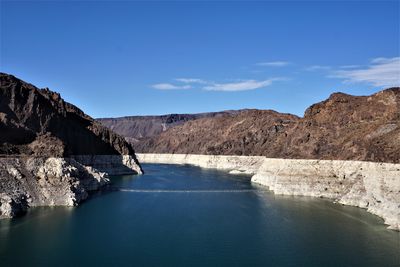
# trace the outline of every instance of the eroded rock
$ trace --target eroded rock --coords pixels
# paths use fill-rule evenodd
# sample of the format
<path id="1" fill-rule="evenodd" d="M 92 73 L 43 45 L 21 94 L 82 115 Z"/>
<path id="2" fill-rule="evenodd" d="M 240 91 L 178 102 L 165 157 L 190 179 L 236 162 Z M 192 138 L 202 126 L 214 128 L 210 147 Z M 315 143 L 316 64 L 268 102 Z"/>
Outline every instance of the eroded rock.
<path id="1" fill-rule="evenodd" d="M 53 206 L 58 205 L 75 206 L 85 199 L 91 191 L 98 190 L 109 182 L 107 175 L 118 174 L 137 174 L 143 172 L 135 156 L 133 148 L 123 138 L 104 127 L 73 105 L 64 101 L 59 94 L 47 89 L 39 89 L 11 75 L 0 73 L 0 204 L 0 218 L 16 216 L 23 213 L 30 206 Z"/>

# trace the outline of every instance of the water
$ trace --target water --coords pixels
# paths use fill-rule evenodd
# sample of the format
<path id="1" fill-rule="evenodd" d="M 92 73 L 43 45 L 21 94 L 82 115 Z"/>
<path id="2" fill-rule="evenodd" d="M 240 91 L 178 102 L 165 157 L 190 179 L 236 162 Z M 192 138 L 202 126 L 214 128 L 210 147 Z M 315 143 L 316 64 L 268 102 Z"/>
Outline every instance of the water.
<path id="1" fill-rule="evenodd" d="M 235 176 L 219 171 L 187 166 L 144 164 L 146 175 L 113 177 L 115 191 L 98 194 L 77 208 L 34 208 L 25 217 L 0 221 L 0 266 L 285 266 L 400 266 L 400 233 L 386 229 L 381 220 L 361 209 L 333 204 L 326 200 L 313 198 L 276 196 L 260 187 L 251 184 L 247 176 Z"/>

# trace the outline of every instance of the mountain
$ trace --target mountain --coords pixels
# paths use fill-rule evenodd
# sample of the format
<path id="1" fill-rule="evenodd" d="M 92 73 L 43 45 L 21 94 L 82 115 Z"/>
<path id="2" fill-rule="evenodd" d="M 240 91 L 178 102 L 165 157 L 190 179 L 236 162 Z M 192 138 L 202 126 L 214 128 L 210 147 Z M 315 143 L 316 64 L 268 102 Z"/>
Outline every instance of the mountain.
<path id="1" fill-rule="evenodd" d="M 46 89 L 39 89 L 12 76 L 1 73 L 0 78 L 0 129 L 1 133 L 0 140 L 0 154 L 9 155 L 55 156 L 84 155 L 117 155 L 121 154 L 134 155 L 134 150 L 122 137 L 114 133 L 91 118 L 75 106 L 64 101 L 59 94 Z"/>
<path id="2" fill-rule="evenodd" d="M 144 138 L 134 144 L 135 150 L 145 153 L 178 153 L 228 155 L 260 155 L 275 158 L 332 159 L 372 161 L 400 163 L 400 88 L 390 88 L 369 96 L 356 96 L 340 93 L 334 93 L 326 100 L 311 106 L 306 110 L 303 117 L 266 110 L 247 110 L 225 114 L 219 116 L 198 118 L 172 127 L 156 135 Z"/>
<path id="3" fill-rule="evenodd" d="M 265 110 L 247 110 L 233 114 L 228 114 L 218 117 L 204 118 L 188 122 L 180 126 L 174 127 L 164 132 L 157 136 L 145 139 L 135 145 L 138 151 L 144 152 L 165 153 L 203 154 L 216 155 L 246 155 L 261 154 L 267 147 L 271 150 L 279 150 L 279 148 L 274 148 L 275 144 L 270 142 L 283 137 L 286 131 L 298 120 L 298 117 L 290 114 L 281 114 L 273 111 Z"/>
<path id="4" fill-rule="evenodd" d="M 73 105 L 64 101 L 59 94 L 47 89 L 40 89 L 11 75 L 0 72 L 0 217 L 12 217 L 24 211 L 29 206 L 56 205 L 75 205 L 86 198 L 89 191 L 97 190 L 108 182 L 107 174 L 142 173 L 141 167 L 135 156 L 132 146 L 122 137 L 100 124 Z"/>
<path id="5" fill-rule="evenodd" d="M 341 93 L 334 93 L 327 100 L 313 105 L 306 110 L 304 116 L 288 134 L 286 143 L 290 149 L 287 155 L 297 158 L 304 158 L 356 160 L 399 163 L 400 159 L 400 88 L 390 88 L 369 96 L 354 96 Z"/>
<path id="6" fill-rule="evenodd" d="M 130 116 L 115 118 L 101 118 L 97 119 L 101 124 L 123 136 L 131 143 L 135 143 L 144 138 L 155 136 L 175 126 L 181 125 L 188 121 L 209 117 L 217 117 L 229 114 L 233 114 L 241 111 L 223 111 L 221 112 L 215 112 L 192 114 L 171 114 L 156 116 Z"/>

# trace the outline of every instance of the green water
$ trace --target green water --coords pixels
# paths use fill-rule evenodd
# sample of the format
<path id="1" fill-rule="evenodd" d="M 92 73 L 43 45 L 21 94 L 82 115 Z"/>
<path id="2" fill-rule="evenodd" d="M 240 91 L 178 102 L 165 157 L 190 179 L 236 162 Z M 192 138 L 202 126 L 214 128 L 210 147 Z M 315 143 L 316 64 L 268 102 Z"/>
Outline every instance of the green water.
<path id="1" fill-rule="evenodd" d="M 144 164 L 145 175 L 113 177 L 114 186 L 125 190 L 97 194 L 77 208 L 33 208 L 26 216 L 17 219 L 0 221 L 0 266 L 285 266 L 400 266 L 400 233 L 386 229 L 381 220 L 361 209 L 333 204 L 326 200 L 313 198 L 276 196 L 262 188 L 251 184 L 248 177 L 230 175 L 224 172 L 187 166 Z"/>

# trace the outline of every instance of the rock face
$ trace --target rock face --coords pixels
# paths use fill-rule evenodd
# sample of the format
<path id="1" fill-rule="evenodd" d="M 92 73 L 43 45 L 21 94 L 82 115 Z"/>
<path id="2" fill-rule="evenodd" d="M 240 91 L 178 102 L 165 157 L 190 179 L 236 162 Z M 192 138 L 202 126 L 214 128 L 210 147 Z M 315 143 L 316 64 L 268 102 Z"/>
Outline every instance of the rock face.
<path id="1" fill-rule="evenodd" d="M 72 157 L 77 161 L 84 165 L 89 166 L 94 166 L 98 170 L 109 174 L 116 175 L 121 175 L 133 173 L 137 173 L 139 174 L 143 173 L 141 167 L 138 163 L 137 159 L 131 155 L 76 155 Z"/>
<path id="2" fill-rule="evenodd" d="M 391 88 L 369 96 L 353 96 L 340 93 L 332 94 L 327 100 L 313 105 L 306 110 L 303 118 L 288 114 L 284 114 L 267 110 L 246 110 L 214 117 L 208 117 L 192 120 L 171 128 L 157 135 L 145 138 L 134 144 L 136 150 L 145 153 L 169 153 L 219 155 L 256 155 L 274 158 L 315 159 L 354 160 L 400 163 L 400 88 Z"/>
<path id="3" fill-rule="evenodd" d="M 116 118 L 101 118 L 97 119 L 100 123 L 126 138 L 125 139 L 133 144 L 141 141 L 144 138 L 155 136 L 163 132 L 172 127 L 184 124 L 186 122 L 202 118 L 215 117 L 241 112 L 239 111 L 225 111 L 221 112 L 216 112 L 193 114 L 171 114 L 156 116 L 131 116 Z"/>
<path id="4" fill-rule="evenodd" d="M 325 101 L 313 105 L 306 110 L 304 116 L 288 133 L 286 154 L 290 157 L 297 158 L 359 160 L 400 163 L 400 88 L 390 88 L 369 96 L 353 96 L 340 93 L 333 94 Z"/>
<path id="5" fill-rule="evenodd" d="M 147 163 L 182 164 L 190 164 L 206 168 L 224 169 L 233 173 L 244 173 L 252 175 L 252 182 L 267 186 L 276 194 L 291 195 L 297 195 L 329 198 L 339 203 L 365 208 L 370 212 L 383 218 L 385 222 L 391 229 L 400 230 L 400 164 L 359 161 L 324 160 L 278 159 L 259 156 L 231 156 L 168 154 L 138 154 L 139 161 Z"/>
<path id="6" fill-rule="evenodd" d="M 383 218 L 385 223 L 392 229 L 400 230 L 400 164 L 359 161 L 319 160 L 299 160 L 277 159 L 266 159 L 252 179 L 253 182 L 266 186 L 276 194 L 289 195 L 297 195 L 328 198 L 345 205 L 355 206 L 367 209 L 367 211 Z"/>
<path id="7" fill-rule="evenodd" d="M 241 112 L 212 118 L 206 118 L 190 121 L 180 126 L 174 127 L 159 135 L 142 141 L 135 145 L 136 149 L 141 152 L 152 153 L 171 153 L 194 154 L 221 155 L 260 155 L 267 150 L 278 156 L 281 149 L 280 144 L 274 141 L 285 137 L 285 133 L 296 123 L 299 117 L 288 114 L 282 114 L 268 110 L 245 110 Z"/>
<path id="8" fill-rule="evenodd" d="M 24 213 L 28 206 L 72 206 L 76 205 L 88 197 L 88 192 L 97 190 L 109 182 L 107 175 L 89 166 L 85 166 L 70 158 L 38 157 L 23 157 L 19 158 L 0 158 L 0 218 L 11 217 Z"/>
<path id="9" fill-rule="evenodd" d="M 107 175 L 119 174 L 142 173 L 141 167 L 137 160 L 132 147 L 124 138 L 114 133 L 91 118 L 76 107 L 64 101 L 60 95 L 47 89 L 39 89 L 10 75 L 0 73 L 0 217 L 11 217 L 24 212 L 28 206 L 59 205 L 76 205 L 87 197 L 89 192 L 98 189 L 109 182 Z"/>
<path id="10" fill-rule="evenodd" d="M 60 95 L 47 89 L 39 89 L 10 75 L 0 73 L 0 132 L 0 154 L 11 155 L 22 155 L 64 157 L 72 155 L 134 155 L 134 150 L 122 137 L 114 133 L 91 118 L 76 107 L 64 101 Z"/>
<path id="11" fill-rule="evenodd" d="M 227 169 L 234 173 L 253 174 L 252 181 L 267 186 L 277 194 L 313 196 L 330 198 L 340 203 L 365 208 L 370 212 L 382 217 L 391 228 L 400 230 L 400 88 L 390 88 L 369 96 L 353 96 L 341 93 L 334 93 L 326 100 L 309 107 L 302 118 L 289 114 L 284 114 L 268 110 L 246 110 L 188 120 L 162 131 L 158 134 L 152 133 L 134 143 L 136 150 L 145 154 L 138 154 L 142 162 L 157 163 L 193 164 L 201 167 Z"/>

